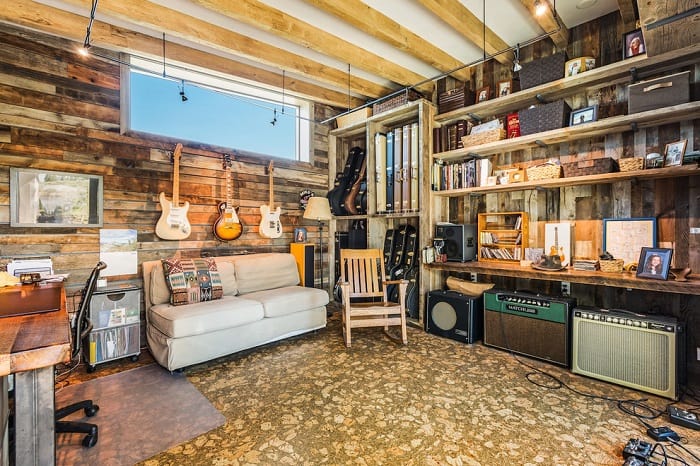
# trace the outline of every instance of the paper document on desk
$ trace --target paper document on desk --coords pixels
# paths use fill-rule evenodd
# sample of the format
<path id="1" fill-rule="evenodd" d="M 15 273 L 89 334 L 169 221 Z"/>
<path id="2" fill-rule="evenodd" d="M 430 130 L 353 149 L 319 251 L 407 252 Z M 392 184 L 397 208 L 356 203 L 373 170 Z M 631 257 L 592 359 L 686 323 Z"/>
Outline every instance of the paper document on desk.
<path id="1" fill-rule="evenodd" d="M 38 257 L 40 258 L 13 259 L 7 266 L 7 272 L 17 277 L 23 273 L 39 273 L 42 278 L 46 275 L 53 275 L 52 259 L 48 257 Z"/>

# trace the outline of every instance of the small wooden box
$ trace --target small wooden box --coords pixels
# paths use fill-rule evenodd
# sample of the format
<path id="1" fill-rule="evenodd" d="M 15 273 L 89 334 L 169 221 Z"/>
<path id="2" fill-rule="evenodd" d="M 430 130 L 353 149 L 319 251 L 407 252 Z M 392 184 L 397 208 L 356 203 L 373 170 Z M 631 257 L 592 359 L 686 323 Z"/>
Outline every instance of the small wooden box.
<path id="1" fill-rule="evenodd" d="M 689 102 L 689 83 L 690 71 L 683 72 L 629 85 L 628 114 L 642 112 Z"/>
<path id="2" fill-rule="evenodd" d="M 438 113 L 440 114 L 465 107 L 474 103 L 475 96 L 474 92 L 469 89 L 464 84 L 464 86 L 440 93 L 438 99 Z"/>
<path id="3" fill-rule="evenodd" d="M 356 123 L 362 122 L 372 115 L 372 108 L 368 107 L 364 107 L 362 108 L 344 115 L 340 116 L 336 118 L 337 127 L 340 128 L 346 127 Z"/>

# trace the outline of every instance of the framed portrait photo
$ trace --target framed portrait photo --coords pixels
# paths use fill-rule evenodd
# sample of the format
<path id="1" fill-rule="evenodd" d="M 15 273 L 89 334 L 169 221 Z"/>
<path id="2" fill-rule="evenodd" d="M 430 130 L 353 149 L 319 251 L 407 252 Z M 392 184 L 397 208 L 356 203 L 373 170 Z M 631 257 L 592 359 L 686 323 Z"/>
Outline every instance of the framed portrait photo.
<path id="1" fill-rule="evenodd" d="M 673 250 L 668 248 L 652 248 L 644 247 L 641 251 L 637 269 L 637 277 L 663 280 L 667 280 L 670 268 Z"/>
<path id="2" fill-rule="evenodd" d="M 664 167 L 681 165 L 687 144 L 687 139 L 667 144 L 665 148 L 664 163 Z"/>
<path id="3" fill-rule="evenodd" d="M 646 53 L 644 38 L 641 29 L 635 29 L 635 30 L 628 32 L 624 34 L 624 45 L 623 56 L 625 59 L 629 58 Z"/>
<path id="4" fill-rule="evenodd" d="M 299 243 L 305 243 L 307 240 L 307 232 L 306 228 L 300 227 L 294 229 L 294 242 Z"/>
<path id="5" fill-rule="evenodd" d="M 512 80 L 503 80 L 498 82 L 497 87 L 497 96 L 501 97 L 502 96 L 506 96 L 512 93 Z"/>
<path id="6" fill-rule="evenodd" d="M 490 96 L 490 86 L 484 86 L 486 87 L 479 88 L 476 93 L 476 98 L 475 103 L 477 103 L 489 100 Z"/>
<path id="7" fill-rule="evenodd" d="M 573 126 L 590 122 L 597 121 L 598 106 L 596 105 L 591 106 L 572 111 L 570 115 L 570 126 Z"/>

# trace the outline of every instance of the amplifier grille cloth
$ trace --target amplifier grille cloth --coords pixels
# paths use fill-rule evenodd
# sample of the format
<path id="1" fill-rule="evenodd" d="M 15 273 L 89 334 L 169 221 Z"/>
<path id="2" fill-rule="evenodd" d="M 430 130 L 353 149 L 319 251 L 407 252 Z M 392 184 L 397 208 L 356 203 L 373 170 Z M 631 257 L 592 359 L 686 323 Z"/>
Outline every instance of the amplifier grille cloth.
<path id="1" fill-rule="evenodd" d="M 663 391 L 669 390 L 669 353 L 675 346 L 675 341 L 669 341 L 673 334 L 662 334 L 644 330 L 581 320 L 577 322 L 579 334 L 577 339 L 579 344 L 576 361 L 579 368 L 585 371 Z"/>

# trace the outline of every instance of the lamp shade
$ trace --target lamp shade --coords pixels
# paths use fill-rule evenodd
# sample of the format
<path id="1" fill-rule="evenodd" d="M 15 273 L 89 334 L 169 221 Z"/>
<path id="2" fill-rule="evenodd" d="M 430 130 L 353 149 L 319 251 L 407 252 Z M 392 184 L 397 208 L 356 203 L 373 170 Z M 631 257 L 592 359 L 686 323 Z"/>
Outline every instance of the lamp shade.
<path id="1" fill-rule="evenodd" d="M 314 197 L 309 198 L 303 217 L 303 218 L 321 221 L 330 220 L 332 216 L 328 199 L 325 197 Z"/>

